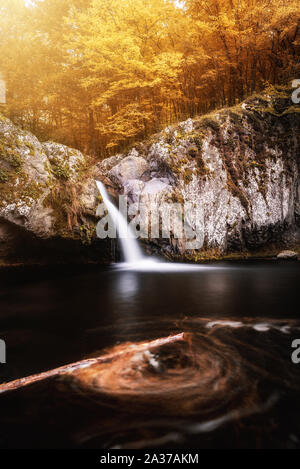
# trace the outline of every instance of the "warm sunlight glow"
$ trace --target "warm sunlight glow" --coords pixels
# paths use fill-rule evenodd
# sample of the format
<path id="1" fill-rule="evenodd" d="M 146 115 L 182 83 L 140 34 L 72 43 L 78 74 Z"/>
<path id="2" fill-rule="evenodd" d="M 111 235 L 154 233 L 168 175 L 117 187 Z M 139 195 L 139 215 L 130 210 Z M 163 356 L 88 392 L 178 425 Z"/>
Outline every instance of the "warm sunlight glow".
<path id="1" fill-rule="evenodd" d="M 291 74 L 299 48 L 299 0 L 245 0 L 241 1 L 193 0 L 23 0 L 2 0 L 0 23 L 0 69 L 7 84 L 7 115 L 43 138 L 62 142 L 102 158 L 125 148 L 133 142 L 140 140 L 172 123 L 219 107 L 236 104 L 250 94 L 263 88 L 266 83 L 277 83 Z"/>

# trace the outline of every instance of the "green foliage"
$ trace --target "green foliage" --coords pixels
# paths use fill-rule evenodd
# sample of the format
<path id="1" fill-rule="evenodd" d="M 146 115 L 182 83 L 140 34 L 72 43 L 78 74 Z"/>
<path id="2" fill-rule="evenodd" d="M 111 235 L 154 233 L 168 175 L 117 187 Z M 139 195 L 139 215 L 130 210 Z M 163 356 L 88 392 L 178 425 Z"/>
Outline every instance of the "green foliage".
<path id="1" fill-rule="evenodd" d="M 95 238 L 96 232 L 96 228 L 97 227 L 84 224 L 85 225 L 81 225 L 79 229 L 80 233 L 81 240 L 84 245 L 91 245 L 93 238 Z"/>
<path id="2" fill-rule="evenodd" d="M 25 185 L 23 192 L 23 197 L 26 198 L 32 199 L 33 201 L 37 201 L 41 196 L 43 193 L 43 187 L 39 184 L 34 181 L 32 181 L 27 185 Z"/>
<path id="3" fill-rule="evenodd" d="M 61 179 L 62 180 L 67 181 L 70 179 L 71 175 L 70 169 L 68 163 L 68 162 L 61 161 L 57 159 L 56 161 L 51 162 L 51 172 L 57 179 Z"/>

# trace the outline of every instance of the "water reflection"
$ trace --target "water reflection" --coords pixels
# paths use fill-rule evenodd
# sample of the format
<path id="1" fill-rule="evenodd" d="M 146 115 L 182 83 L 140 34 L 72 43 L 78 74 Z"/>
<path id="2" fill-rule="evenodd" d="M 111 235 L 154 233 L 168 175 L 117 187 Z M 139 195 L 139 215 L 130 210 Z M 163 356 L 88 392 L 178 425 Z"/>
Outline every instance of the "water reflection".
<path id="1" fill-rule="evenodd" d="M 122 275 L 118 276 L 114 284 L 116 288 L 116 295 L 117 301 L 127 302 L 131 302 L 137 294 L 139 287 L 139 277 L 137 273 L 131 272 L 124 272 Z"/>

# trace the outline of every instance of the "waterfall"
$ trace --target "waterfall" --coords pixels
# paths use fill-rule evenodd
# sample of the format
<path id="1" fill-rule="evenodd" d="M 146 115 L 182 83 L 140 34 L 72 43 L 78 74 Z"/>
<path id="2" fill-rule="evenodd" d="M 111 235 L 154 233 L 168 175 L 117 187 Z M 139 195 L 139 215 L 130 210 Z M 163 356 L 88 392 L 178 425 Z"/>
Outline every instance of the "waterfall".
<path id="1" fill-rule="evenodd" d="M 109 213 L 112 220 L 116 227 L 119 236 L 122 252 L 126 263 L 135 264 L 144 261 L 144 257 L 140 248 L 138 242 L 133 233 L 125 218 L 124 217 L 110 200 L 105 187 L 103 183 L 99 181 L 96 181 L 96 184 L 101 195 L 104 203 Z"/>
<path id="2" fill-rule="evenodd" d="M 203 270 L 208 268 L 200 265 L 183 264 L 157 261 L 157 259 L 144 257 L 137 240 L 128 224 L 126 219 L 111 201 L 108 195 L 104 184 L 99 181 L 95 181 L 104 203 L 116 228 L 120 241 L 122 252 L 126 263 L 117 264 L 119 269 L 128 269 L 133 271 L 154 272 L 162 272 L 175 273 L 180 271 Z M 211 269 L 218 269 L 218 267 L 211 267 Z"/>

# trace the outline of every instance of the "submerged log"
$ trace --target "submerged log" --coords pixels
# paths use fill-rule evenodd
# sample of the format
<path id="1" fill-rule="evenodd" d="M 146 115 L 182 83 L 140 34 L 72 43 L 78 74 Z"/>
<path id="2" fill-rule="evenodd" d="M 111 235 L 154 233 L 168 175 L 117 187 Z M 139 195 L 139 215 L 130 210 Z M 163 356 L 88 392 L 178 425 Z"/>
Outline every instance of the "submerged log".
<path id="1" fill-rule="evenodd" d="M 184 333 L 179 333 L 179 334 L 157 339 L 149 342 L 145 342 L 134 344 L 124 344 L 124 348 L 111 353 L 105 354 L 98 357 L 86 359 L 66 365 L 44 372 L 32 375 L 5 383 L 0 384 L 0 394 L 6 392 L 22 388 L 31 384 L 57 376 L 62 375 L 69 374 L 81 368 L 85 368 L 95 364 L 104 363 L 118 358 L 122 355 L 131 354 L 134 352 L 141 352 L 157 348 L 161 346 L 185 339 Z"/>

